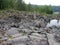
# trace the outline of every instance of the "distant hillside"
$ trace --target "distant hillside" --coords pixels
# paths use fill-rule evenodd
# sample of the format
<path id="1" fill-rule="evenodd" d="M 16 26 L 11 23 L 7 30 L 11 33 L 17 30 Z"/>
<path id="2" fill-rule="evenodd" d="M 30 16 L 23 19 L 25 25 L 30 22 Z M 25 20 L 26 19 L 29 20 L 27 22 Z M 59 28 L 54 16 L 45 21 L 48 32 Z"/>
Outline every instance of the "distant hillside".
<path id="1" fill-rule="evenodd" d="M 60 6 L 52 6 L 54 12 L 60 12 Z M 39 6 L 39 7 L 43 5 L 32 5 L 32 7 L 34 7 Z"/>
<path id="2" fill-rule="evenodd" d="M 60 6 L 53 6 L 53 11 L 56 12 L 60 12 Z"/>

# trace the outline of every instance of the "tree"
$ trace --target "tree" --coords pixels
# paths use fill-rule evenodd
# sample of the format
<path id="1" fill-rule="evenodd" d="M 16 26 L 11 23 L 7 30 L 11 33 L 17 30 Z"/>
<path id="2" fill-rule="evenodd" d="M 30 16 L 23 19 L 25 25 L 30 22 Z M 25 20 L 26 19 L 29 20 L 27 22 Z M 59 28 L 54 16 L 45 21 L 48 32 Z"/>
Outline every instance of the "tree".
<path id="1" fill-rule="evenodd" d="M 52 6 L 50 4 L 49 6 L 45 5 L 46 6 L 40 6 L 39 11 L 41 13 L 43 13 L 52 14 L 53 12 Z"/>
<path id="2" fill-rule="evenodd" d="M 13 8 L 16 6 L 14 5 L 16 0 L 0 0 L 0 9 L 4 9 Z"/>
<path id="3" fill-rule="evenodd" d="M 30 2 L 27 6 L 28 6 L 27 9 L 29 11 L 33 10 L 32 9 Z"/>
<path id="4" fill-rule="evenodd" d="M 0 9 L 4 9 L 4 3 L 3 5 L 4 1 L 5 0 L 0 0 Z"/>
<path id="5" fill-rule="evenodd" d="M 53 12 L 52 6 L 51 5 L 46 8 L 47 9 L 46 12 L 48 14 L 52 14 Z"/>
<path id="6" fill-rule="evenodd" d="M 22 1 L 24 0 L 18 0 L 17 3 L 17 9 L 21 11 L 25 11 L 26 9 L 26 4 Z"/>

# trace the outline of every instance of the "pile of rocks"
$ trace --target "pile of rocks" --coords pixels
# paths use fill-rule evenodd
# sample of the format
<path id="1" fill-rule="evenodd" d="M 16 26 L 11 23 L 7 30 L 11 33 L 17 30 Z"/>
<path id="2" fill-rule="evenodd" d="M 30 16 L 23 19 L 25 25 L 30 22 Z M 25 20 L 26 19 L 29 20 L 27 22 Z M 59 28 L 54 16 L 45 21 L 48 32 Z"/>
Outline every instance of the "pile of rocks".
<path id="1" fill-rule="evenodd" d="M 50 20 L 51 18 L 49 18 L 45 16 L 41 16 L 41 15 L 34 15 L 34 14 L 32 15 L 31 14 L 23 14 L 21 13 L 22 14 L 18 13 L 18 16 L 17 15 L 13 15 L 11 16 L 11 15 L 8 17 L 3 19 L 0 19 L 0 28 L 1 29 L 0 32 L 2 33 L 0 34 L 2 38 L 1 38 L 1 42 L 0 45 L 49 45 L 49 41 L 48 41 L 49 40 L 47 35 L 48 32 L 49 34 L 55 34 L 55 36 L 58 29 L 60 30 L 59 28 L 53 26 L 53 27 L 46 27 L 47 23 L 50 22 Z M 4 39 L 3 42 L 2 39 Z M 6 38 L 5 40 L 4 38 Z M 59 34 L 60 37 L 60 34 Z M 3 37 L 5 37 L 3 38 Z M 59 31 L 58 31 L 59 32 Z"/>

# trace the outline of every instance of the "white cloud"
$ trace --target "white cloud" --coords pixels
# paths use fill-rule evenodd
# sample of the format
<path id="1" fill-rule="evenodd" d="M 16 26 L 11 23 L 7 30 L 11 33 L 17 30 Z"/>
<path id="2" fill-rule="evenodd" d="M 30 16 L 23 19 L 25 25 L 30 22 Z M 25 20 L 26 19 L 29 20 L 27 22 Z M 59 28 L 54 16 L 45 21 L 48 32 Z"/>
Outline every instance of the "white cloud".
<path id="1" fill-rule="evenodd" d="M 56 6 L 60 5 L 60 1 L 58 0 L 23 0 L 28 4 L 29 3 L 33 4 L 42 5 L 56 5 Z"/>

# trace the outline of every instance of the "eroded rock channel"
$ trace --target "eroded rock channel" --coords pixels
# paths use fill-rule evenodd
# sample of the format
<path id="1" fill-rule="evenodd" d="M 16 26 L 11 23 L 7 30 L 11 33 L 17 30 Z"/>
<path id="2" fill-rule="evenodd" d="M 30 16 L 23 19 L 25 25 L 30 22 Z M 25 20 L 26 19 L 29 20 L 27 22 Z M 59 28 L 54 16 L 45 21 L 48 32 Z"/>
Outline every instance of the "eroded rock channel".
<path id="1" fill-rule="evenodd" d="M 47 23 L 51 21 L 49 20 L 53 19 L 45 16 L 35 15 L 19 14 L 21 15 L 15 16 L 17 15 L 10 16 L 6 18 L 2 19 L 0 19 L 0 45 L 60 45 L 59 40 L 60 42 L 60 33 L 59 30 L 60 32 L 60 27 L 54 26 L 56 25 L 48 27 L 47 28 Z"/>

